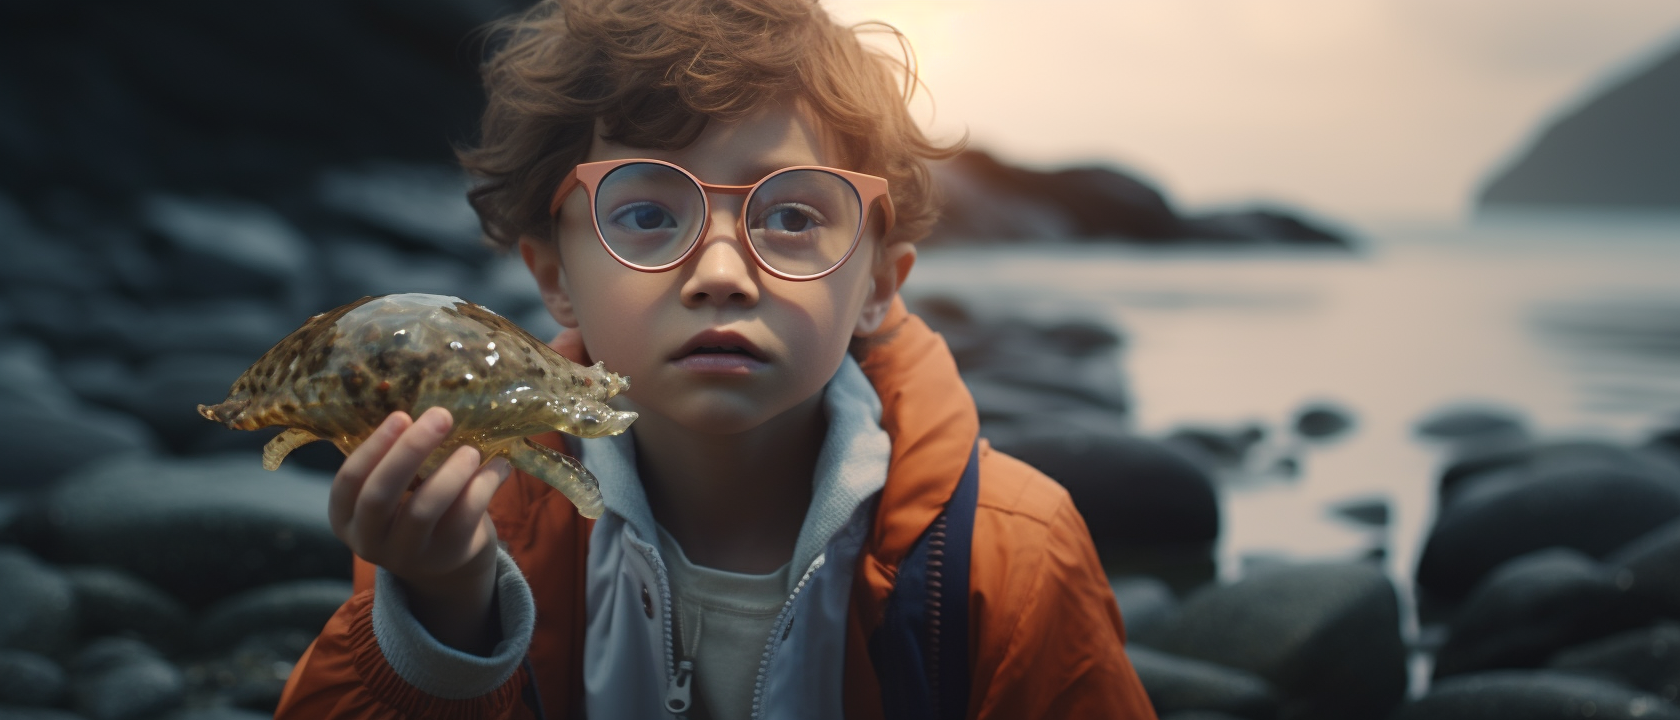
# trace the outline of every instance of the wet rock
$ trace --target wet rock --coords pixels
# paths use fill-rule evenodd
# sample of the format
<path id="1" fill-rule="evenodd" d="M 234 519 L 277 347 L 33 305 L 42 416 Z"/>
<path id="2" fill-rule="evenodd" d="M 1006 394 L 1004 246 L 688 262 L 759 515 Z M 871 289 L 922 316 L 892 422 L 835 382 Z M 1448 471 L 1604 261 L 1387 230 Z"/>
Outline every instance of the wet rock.
<path id="1" fill-rule="evenodd" d="M 1177 600 L 1170 586 L 1160 579 L 1146 576 L 1132 576 L 1112 579 L 1110 585 L 1120 609 L 1128 640 L 1137 641 L 1147 637 L 1150 631 L 1158 627 L 1177 611 Z"/>
<path id="2" fill-rule="evenodd" d="M 46 285 L 72 291 L 93 292 L 105 284 L 102 277 L 88 271 L 93 264 L 83 252 L 62 240 L 50 237 L 38 228 L 21 205 L 9 195 L 0 193 L 0 251 L 7 260 L 0 264 L 0 285 Z"/>
<path id="3" fill-rule="evenodd" d="M 25 490 L 43 487 L 84 463 L 113 456 L 150 452 L 159 445 L 150 430 L 132 417 L 82 403 L 52 372 L 53 360 L 44 348 L 32 343 L 21 341 L 0 345 L 0 455 L 9 461 L 0 475 L 0 490 Z"/>
<path id="4" fill-rule="evenodd" d="M 1219 506 L 1209 474 L 1177 451 L 1155 440 L 1117 434 L 1036 432 L 993 438 L 996 448 L 1039 469 L 1065 487 L 1088 526 L 1100 552 L 1107 547 L 1178 547 L 1207 545 L 1217 538 L 1220 526 Z"/>
<path id="5" fill-rule="evenodd" d="M 1083 320 L 1043 323 L 1016 318 L 974 318 L 952 300 L 919 300 L 916 308 L 933 329 L 943 334 L 974 399 L 988 437 L 1047 430 L 1067 432 L 1122 431 L 1127 427 L 1130 399 L 1119 369 L 1120 335 L 1104 325 Z M 1021 368 L 1032 368 L 1033 372 L 1023 373 Z"/>
<path id="6" fill-rule="evenodd" d="M 1387 527 L 1391 520 L 1390 503 L 1388 497 L 1367 497 L 1351 499 L 1333 504 L 1329 509 L 1332 514 L 1362 525 L 1377 527 Z"/>
<path id="7" fill-rule="evenodd" d="M 136 372 L 134 382 L 117 400 L 119 407 L 142 419 L 173 449 L 181 451 L 191 447 L 205 434 L 231 432 L 205 419 L 196 412 L 197 403 L 213 404 L 225 399 L 232 384 L 257 358 L 244 356 L 201 354 L 177 354 L 156 357 Z"/>
<path id="8" fill-rule="evenodd" d="M 1613 680 L 1660 696 L 1673 704 L 1680 700 L 1680 624 L 1667 622 L 1661 624 L 1629 631 L 1571 648 L 1556 654 L 1547 665 L 1550 669 Z"/>
<path id="9" fill-rule="evenodd" d="M 130 635 L 170 652 L 181 650 L 192 624 L 187 611 L 180 603 L 152 584 L 121 570 L 103 567 L 68 567 L 63 570 L 74 592 L 80 632 L 83 636 Z"/>
<path id="10" fill-rule="evenodd" d="M 1230 715 L 1225 713 L 1210 711 L 1186 711 L 1160 715 L 1160 720 L 1241 720 L 1236 716 Z"/>
<path id="11" fill-rule="evenodd" d="M 103 463 L 66 477 L 47 497 L 50 541 L 58 561 L 119 567 L 155 584 L 190 606 L 248 589 L 294 579 L 349 576 L 350 553 L 331 532 L 326 511 L 329 477 L 284 466 L 276 472 L 263 471 L 258 455 L 178 460 L 135 458 Z"/>
<path id="12" fill-rule="evenodd" d="M 1164 440 L 1167 444 L 1204 459 L 1213 467 L 1241 468 L 1247 464 L 1250 453 L 1268 435 L 1265 426 L 1255 423 L 1229 428 L 1195 425 L 1179 427 L 1168 433 Z"/>
<path id="13" fill-rule="evenodd" d="M 1218 711 L 1237 717 L 1265 720 L 1276 717 L 1279 706 L 1278 694 L 1265 680 L 1251 673 L 1206 662 L 1178 657 L 1137 645 L 1127 647 L 1127 653 L 1158 714 L 1186 711 Z"/>
<path id="14" fill-rule="evenodd" d="M 73 663 L 76 673 L 72 684 L 73 706 L 77 712 L 93 720 L 140 720 L 154 716 L 180 706 L 185 699 L 185 680 L 179 669 L 142 643 L 121 638 L 106 638 L 95 642 L 81 652 Z"/>
<path id="15" fill-rule="evenodd" d="M 475 301 L 473 272 L 458 261 L 438 255 L 406 252 L 364 239 L 335 239 L 326 246 L 329 274 L 333 282 L 334 301 L 348 302 L 362 297 L 408 292 L 427 293 L 461 297 Z"/>
<path id="16" fill-rule="evenodd" d="M 1606 557 L 1606 563 L 1629 573 L 1632 592 L 1657 610 L 1671 617 L 1680 618 L 1680 518 L 1649 532 Z"/>
<path id="17" fill-rule="evenodd" d="M 246 638 L 229 651 L 208 660 L 191 664 L 184 669 L 192 697 L 215 697 L 220 702 L 243 708 L 267 712 L 271 718 L 295 663 L 315 638 L 317 633 L 291 630 L 256 635 Z"/>
<path id="18" fill-rule="evenodd" d="M 67 683 L 66 676 L 62 668 L 48 657 L 31 652 L 15 650 L 0 650 L 0 705 L 43 706 L 55 704 L 64 693 Z"/>
<path id="19" fill-rule="evenodd" d="M 0 705 L 0 720 L 87 720 L 81 716 L 67 711 L 43 707 L 24 707 Z"/>
<path id="20" fill-rule="evenodd" d="M 422 248 L 445 251 L 463 259 L 480 260 L 489 254 L 488 247 L 482 243 L 478 217 L 466 200 L 469 182 L 458 167 L 442 165 L 413 165 L 384 162 L 357 168 L 337 168 L 324 171 L 317 184 L 318 197 L 322 204 Z"/>
<path id="21" fill-rule="evenodd" d="M 1274 567 L 1256 571 L 1235 584 L 1205 588 L 1185 600 L 1178 614 L 1149 636 L 1151 646 L 1172 654 L 1248 671 L 1268 680 L 1285 698 L 1282 718 L 1380 717 L 1401 700 L 1407 686 L 1406 652 L 1399 634 L 1399 608 L 1393 587 L 1379 569 L 1359 564 L 1316 564 Z"/>
<path id="22" fill-rule="evenodd" d="M 1500 407 L 1472 404 L 1446 406 L 1427 415 L 1414 426 L 1414 432 L 1419 436 L 1434 440 L 1457 442 L 1515 439 L 1527 437 L 1528 433 L 1526 423 L 1516 411 Z"/>
<path id="23" fill-rule="evenodd" d="M 244 299 L 230 298 L 207 302 L 175 303 L 147 308 L 143 318 L 125 325 L 119 338 L 135 356 L 147 358 L 162 355 L 229 355 L 254 360 L 306 320 L 307 314 L 287 312 L 271 304 Z"/>
<path id="24" fill-rule="evenodd" d="M 1470 595 L 1453 624 L 1450 636 L 1436 655 L 1435 670 L 1436 677 L 1493 669 L 1541 667 L 1554 652 L 1571 645 L 1645 623 L 1652 615 L 1627 592 L 1627 576 L 1618 579 L 1616 571 L 1572 550 L 1555 547 L 1518 558 L 1500 566 Z"/>
<path id="25" fill-rule="evenodd" d="M 277 584 L 248 591 L 225 599 L 208 609 L 196 632 L 200 648 L 215 649 L 228 647 L 255 633 L 291 629 L 307 631 L 311 636 L 319 633 L 329 619 L 352 594 L 351 583 L 343 580 L 327 579 L 309 579 Z"/>
<path id="26" fill-rule="evenodd" d="M 142 202 L 142 215 L 147 227 L 168 243 L 169 253 L 164 259 L 173 274 L 176 297 L 261 296 L 296 300 L 295 294 L 311 283 L 306 277 L 312 263 L 313 249 L 308 240 L 272 209 L 246 201 L 193 199 L 168 195 L 153 195 Z"/>
<path id="27" fill-rule="evenodd" d="M 261 712 L 233 707 L 214 707 L 184 710 L 166 716 L 164 720 L 272 720 L 273 712 Z"/>
<path id="28" fill-rule="evenodd" d="M 1332 439 L 1349 431 L 1354 425 L 1353 413 L 1345 408 L 1330 403 L 1315 403 L 1304 407 L 1297 411 L 1293 424 L 1296 434 L 1309 440 L 1319 441 Z"/>
<path id="29" fill-rule="evenodd" d="M 23 550 L 14 546 L 0 546 L 0 647 L 52 655 L 65 649 L 72 640 L 75 629 L 72 589 L 69 582 L 60 572 Z"/>
<path id="30" fill-rule="evenodd" d="M 1484 480 L 1534 479 L 1550 473 L 1577 474 L 1591 472 L 1615 472 L 1648 477 L 1680 490 L 1680 472 L 1660 459 L 1642 451 L 1604 442 L 1576 440 L 1514 445 L 1493 443 L 1473 448 L 1453 461 L 1441 475 L 1439 493 L 1443 503 L 1455 502 L 1458 491 Z"/>
<path id="31" fill-rule="evenodd" d="M 1003 164 L 984 152 L 970 150 L 931 168 L 946 202 L 930 242 L 1018 240 L 1121 239 L 1149 244 L 1212 243 L 1256 243 L 1347 248 L 1345 238 L 1277 209 L 1260 208 L 1184 217 L 1177 214 L 1158 190 L 1130 175 L 1110 168 L 1078 167 L 1044 173 Z"/>
<path id="32" fill-rule="evenodd" d="M 1521 718 L 1525 720 L 1573 720 L 1583 718 L 1598 720 L 1680 720 L 1680 710 L 1665 703 L 1661 698 L 1605 681 L 1546 671 L 1496 671 L 1455 677 L 1436 683 L 1426 696 L 1401 708 L 1391 716 L 1391 720 L 1486 720 L 1490 718 Z"/>
<path id="33" fill-rule="evenodd" d="M 1495 566 L 1523 554 L 1550 547 L 1569 547 L 1597 559 L 1680 515 L 1680 482 L 1668 471 L 1624 450 L 1587 445 L 1531 450 L 1516 460 L 1461 477 L 1446 499 L 1424 548 L 1416 573 L 1418 586 L 1434 599 L 1456 603 Z"/>

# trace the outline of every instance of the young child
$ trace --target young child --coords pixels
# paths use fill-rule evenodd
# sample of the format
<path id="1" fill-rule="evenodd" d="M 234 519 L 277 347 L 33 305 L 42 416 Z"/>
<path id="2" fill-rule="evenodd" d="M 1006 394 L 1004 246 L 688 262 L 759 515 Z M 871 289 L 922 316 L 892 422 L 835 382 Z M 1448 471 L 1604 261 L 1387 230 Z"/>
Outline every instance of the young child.
<path id="1" fill-rule="evenodd" d="M 1124 650 L 1121 620 L 1084 523 L 1059 485 L 978 440 L 978 415 L 944 344 L 897 297 L 935 213 L 924 160 L 950 153 L 925 139 L 906 111 L 913 72 L 872 51 L 808 0 L 546 0 L 502 26 L 504 41 L 486 67 L 488 98 L 481 146 L 462 152 L 463 164 L 483 181 L 470 194 L 490 239 L 519 249 L 563 333 L 555 349 L 631 378 L 621 409 L 640 414 L 628 433 L 603 439 L 540 438 L 580 459 L 599 479 L 606 514 L 592 522 L 542 482 L 465 447 L 409 494 L 410 478 L 451 427 L 447 410 L 395 415 L 345 461 L 331 488 L 331 524 L 356 554 L 356 594 L 338 611 L 293 671 L 276 717 L 555 718 L 1154 718 Z"/>

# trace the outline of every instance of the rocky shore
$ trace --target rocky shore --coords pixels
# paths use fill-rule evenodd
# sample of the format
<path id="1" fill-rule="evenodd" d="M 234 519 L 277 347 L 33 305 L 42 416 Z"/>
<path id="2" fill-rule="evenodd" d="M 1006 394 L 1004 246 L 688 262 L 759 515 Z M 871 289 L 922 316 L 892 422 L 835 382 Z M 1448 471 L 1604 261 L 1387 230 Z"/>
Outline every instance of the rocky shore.
<path id="1" fill-rule="evenodd" d="M 325 443 L 300 449 L 277 474 L 260 469 L 259 448 L 273 433 L 238 433 L 201 419 L 193 406 L 222 398 L 237 373 L 311 314 L 365 295 L 433 291 L 478 301 L 545 337 L 555 331 L 520 263 L 482 248 L 447 143 L 470 137 L 478 100 L 468 31 L 513 6 L 491 0 L 213 3 L 191 1 L 163 5 L 10 3 L 0 7 L 0 353 L 0 705 L 0 720 L 231 720 L 269 716 L 292 665 L 349 591 L 349 553 L 326 528 L 326 486 L 341 457 Z M 1311 440 L 1352 431 L 1350 414 L 1333 407 L 1303 408 L 1290 428 L 1186 428 L 1160 439 L 1134 433 L 1120 360 L 1125 338 L 1103 324 L 977 317 L 955 302 L 917 308 L 948 340 L 980 406 L 987 438 L 1063 482 L 1089 524 L 1128 624 L 1133 662 L 1164 718 L 1680 718 L 1680 431 L 1638 447 L 1531 440 L 1511 418 L 1457 412 L 1419 426 L 1457 458 L 1440 476 L 1441 510 L 1416 573 L 1422 631 L 1408 634 L 1394 583 L 1369 562 L 1277 564 L 1225 585 L 1215 581 L 1212 549 L 1221 533 L 1218 475 L 1240 465 L 1267 432 Z M 1210 238 L 1228 244 L 1342 246 L 1334 234 L 1282 213 L 1184 217 L 1144 183 L 1112 173 L 1030 174 L 972 154 L 944 171 L 954 210 L 944 238 L 1107 237 L 1174 245 Z M 1097 188 L 1082 204 L 1044 206 L 1049 181 Z M 1385 505 L 1344 509 L 1367 522 L 1386 522 Z M 1415 697 L 1411 677 L 1431 680 Z"/>

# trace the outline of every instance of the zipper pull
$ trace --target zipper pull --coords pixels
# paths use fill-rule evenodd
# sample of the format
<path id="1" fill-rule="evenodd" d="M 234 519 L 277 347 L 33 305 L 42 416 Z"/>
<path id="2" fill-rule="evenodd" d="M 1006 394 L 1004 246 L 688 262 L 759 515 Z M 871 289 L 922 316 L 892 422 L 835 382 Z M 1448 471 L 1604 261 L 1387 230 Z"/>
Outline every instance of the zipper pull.
<path id="1" fill-rule="evenodd" d="M 675 674 L 668 685 L 665 697 L 665 707 L 672 714 L 681 716 L 687 712 L 691 704 L 691 684 L 693 669 L 693 663 L 688 660 L 683 660 L 678 663 Z"/>

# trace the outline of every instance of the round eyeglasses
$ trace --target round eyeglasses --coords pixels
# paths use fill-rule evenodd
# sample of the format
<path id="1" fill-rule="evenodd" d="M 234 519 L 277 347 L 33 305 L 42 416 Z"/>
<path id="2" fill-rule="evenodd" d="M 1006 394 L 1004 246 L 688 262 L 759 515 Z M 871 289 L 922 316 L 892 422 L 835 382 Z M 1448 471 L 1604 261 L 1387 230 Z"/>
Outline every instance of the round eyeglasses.
<path id="1" fill-rule="evenodd" d="M 684 263 L 705 237 L 711 217 L 708 193 L 745 196 L 737 227 L 756 263 L 771 275 L 786 280 L 813 280 L 826 276 L 845 262 L 857 248 L 871 208 L 881 201 L 884 233 L 892 229 L 894 213 L 885 178 L 822 166 L 794 166 L 775 171 L 749 186 L 705 184 L 681 166 L 654 159 L 625 159 L 578 164 L 561 182 L 551 202 L 550 217 L 556 217 L 563 202 L 578 186 L 584 189 L 593 209 L 592 222 L 605 249 L 622 264 L 643 272 L 663 272 Z"/>

